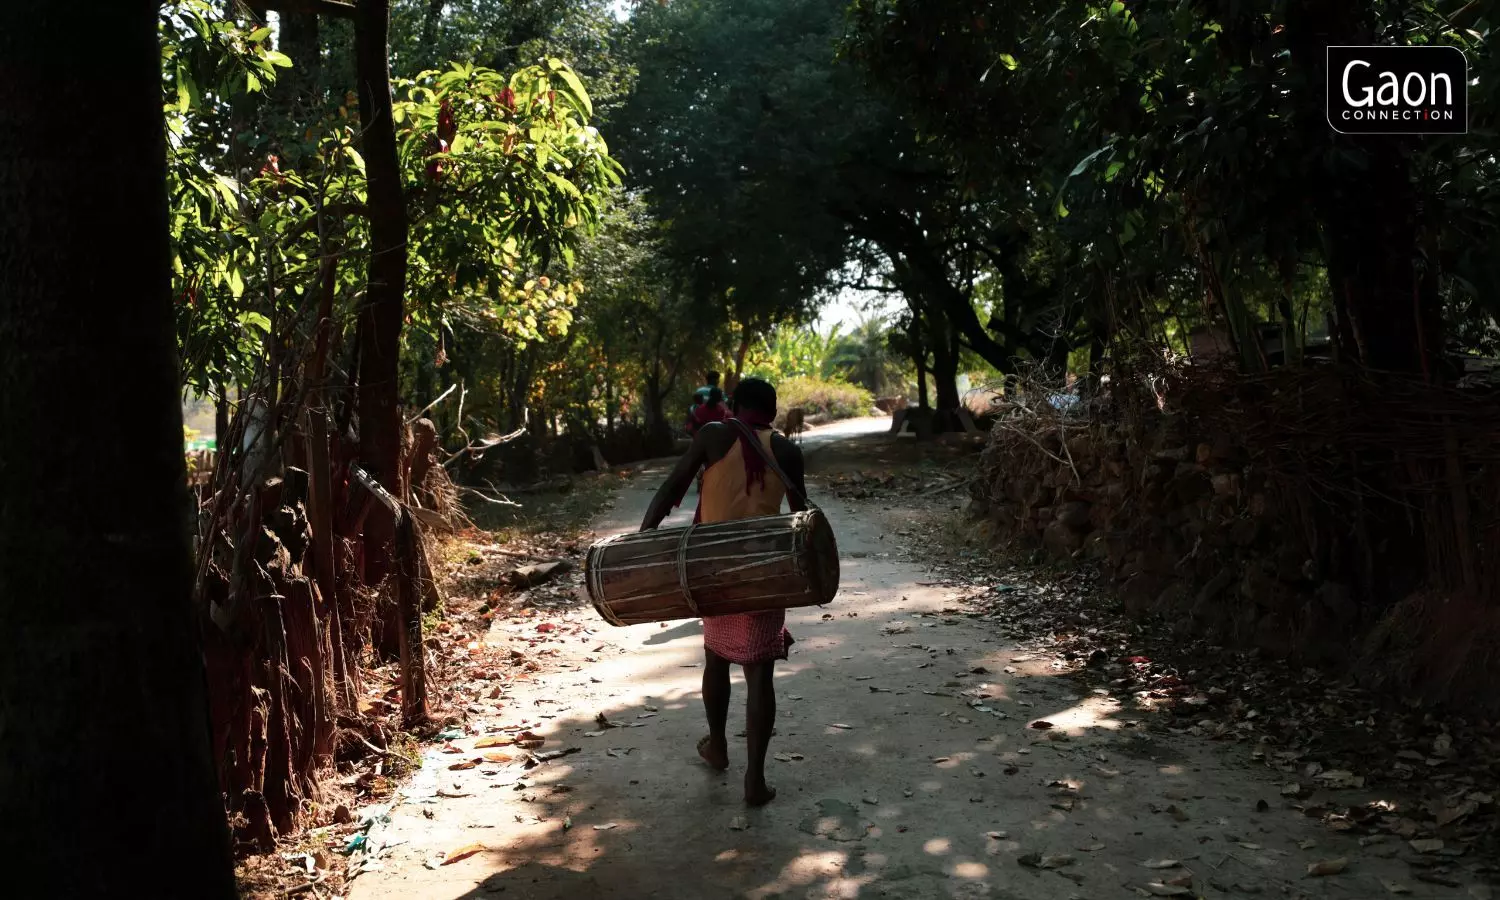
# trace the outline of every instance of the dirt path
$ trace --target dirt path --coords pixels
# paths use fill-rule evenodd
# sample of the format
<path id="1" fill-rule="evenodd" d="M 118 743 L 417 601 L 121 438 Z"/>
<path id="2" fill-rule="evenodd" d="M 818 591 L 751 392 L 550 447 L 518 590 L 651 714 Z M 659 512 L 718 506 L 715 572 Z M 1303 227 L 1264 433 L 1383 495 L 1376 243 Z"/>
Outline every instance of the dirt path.
<path id="1" fill-rule="evenodd" d="M 681 898 L 1008 898 L 1012 900 L 1154 896 L 1265 896 L 1377 898 L 1391 895 L 1384 879 L 1418 897 L 1463 897 L 1465 891 L 1414 882 L 1395 845 L 1363 847 L 1292 810 L 1267 774 L 1247 769 L 1205 741 L 1151 734 L 1115 698 L 1095 692 L 1080 697 L 1046 657 L 996 635 L 993 624 L 961 615 L 958 586 L 903 558 L 889 514 L 876 503 L 829 500 L 825 506 L 840 536 L 844 588 L 836 604 L 788 616 L 797 644 L 778 672 L 778 732 L 769 776 L 781 794 L 767 809 L 748 811 L 741 805 L 742 746 L 732 746 L 736 767 L 720 775 L 701 766 L 692 747 L 704 730 L 699 702 L 700 630 L 697 622 L 614 630 L 585 605 L 563 617 L 497 624 L 494 639 L 556 651 L 560 673 L 510 687 L 490 725 L 530 728 L 547 739 L 542 751 L 577 751 L 528 769 L 501 760 L 454 772 L 449 765 L 495 751 L 475 748 L 475 736 L 454 740 L 462 754 L 428 751 L 428 762 L 369 840 L 390 847 L 352 886 L 351 898 Z M 632 479 L 597 526 L 600 535 L 635 528 L 662 471 L 655 468 Z M 1351 861 L 1343 874 L 1309 877 L 1308 865 L 1342 857 Z M 743 694 L 737 677 L 730 729 L 743 728 Z M 476 844 L 484 848 L 446 866 L 443 857 Z"/>

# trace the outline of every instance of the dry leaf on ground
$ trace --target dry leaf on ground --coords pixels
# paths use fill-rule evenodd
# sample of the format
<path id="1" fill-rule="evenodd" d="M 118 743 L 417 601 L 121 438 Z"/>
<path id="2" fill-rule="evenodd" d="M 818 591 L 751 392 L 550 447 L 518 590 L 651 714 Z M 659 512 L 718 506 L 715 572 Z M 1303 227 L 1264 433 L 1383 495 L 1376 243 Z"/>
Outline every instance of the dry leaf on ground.
<path id="1" fill-rule="evenodd" d="M 1348 868 L 1349 860 L 1343 857 L 1334 859 L 1320 861 L 1309 864 L 1307 868 L 1307 875 L 1314 877 L 1322 877 L 1340 874 Z"/>
<path id="2" fill-rule="evenodd" d="M 441 864 L 445 866 L 462 860 L 479 853 L 484 852 L 487 848 L 483 843 L 472 843 L 448 852 L 444 857 Z"/>

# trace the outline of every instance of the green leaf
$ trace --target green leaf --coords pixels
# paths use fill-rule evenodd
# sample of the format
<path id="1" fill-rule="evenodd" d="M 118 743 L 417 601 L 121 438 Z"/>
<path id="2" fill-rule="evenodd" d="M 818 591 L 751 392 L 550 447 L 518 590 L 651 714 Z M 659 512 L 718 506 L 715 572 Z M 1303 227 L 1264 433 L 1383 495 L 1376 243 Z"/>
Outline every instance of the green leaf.
<path id="1" fill-rule="evenodd" d="M 593 109 L 591 101 L 584 86 L 578 77 L 571 69 L 564 67 L 557 70 L 557 74 L 564 80 L 568 87 L 571 95 L 577 102 L 586 116 L 592 117 Z"/>
<path id="2" fill-rule="evenodd" d="M 264 60 L 271 65 L 276 67 L 289 68 L 292 66 L 292 60 L 286 55 L 278 51 L 272 50 L 268 50 L 264 52 Z"/>
<path id="3" fill-rule="evenodd" d="M 1007 70 L 1014 71 L 1018 68 L 1019 64 L 1017 59 L 1012 55 L 1008 53 L 1003 53 L 999 55 L 999 61 Z"/>
<path id="4" fill-rule="evenodd" d="M 237 206 L 237 191 L 238 185 L 231 179 L 225 176 L 215 174 L 215 186 L 228 208 L 232 209 Z"/>
<path id="5" fill-rule="evenodd" d="M 1110 149 L 1109 144 L 1092 152 L 1082 159 L 1072 170 L 1069 174 L 1069 178 L 1075 177 L 1083 173 L 1094 160 Z"/>
<path id="6" fill-rule="evenodd" d="M 247 312 L 241 314 L 237 320 L 239 325 L 243 328 L 254 328 L 267 335 L 271 329 L 271 323 L 268 317 L 258 312 Z"/>

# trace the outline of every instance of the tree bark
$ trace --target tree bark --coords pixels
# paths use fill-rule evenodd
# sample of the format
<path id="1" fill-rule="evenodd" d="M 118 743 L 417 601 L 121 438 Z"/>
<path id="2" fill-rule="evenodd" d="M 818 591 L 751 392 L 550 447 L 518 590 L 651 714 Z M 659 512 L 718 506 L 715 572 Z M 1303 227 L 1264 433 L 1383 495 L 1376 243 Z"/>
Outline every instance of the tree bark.
<path id="1" fill-rule="evenodd" d="M 281 12 L 279 22 L 278 49 L 290 58 L 292 64 L 289 68 L 281 70 L 271 92 L 273 103 L 286 119 L 285 141 L 282 145 L 282 152 L 288 167 L 301 170 L 304 145 L 303 133 L 317 118 L 321 76 L 321 47 L 319 19 L 315 13 L 297 12 Z"/>
<path id="2" fill-rule="evenodd" d="M 1351 179 L 1334 186 L 1321 204 L 1329 246 L 1329 279 L 1334 290 L 1345 292 L 1347 317 L 1361 362 L 1371 369 L 1417 374 L 1437 372 L 1436 360 L 1442 349 L 1440 306 L 1435 280 L 1422 278 L 1418 268 L 1419 245 L 1417 226 L 1419 212 L 1407 162 L 1386 147 L 1370 147 L 1371 164 L 1358 182 Z"/>
<path id="3" fill-rule="evenodd" d="M 359 309 L 357 328 L 360 356 L 358 378 L 360 458 L 363 465 L 391 495 L 399 495 L 401 424 L 398 406 L 400 333 L 402 328 L 407 261 L 407 220 L 392 112 L 392 100 L 388 58 L 389 0 L 361 0 L 355 20 L 355 45 L 364 157 L 368 179 L 371 245 L 367 291 Z M 390 574 L 394 520 L 382 511 L 373 513 L 365 523 L 365 580 L 376 584 Z"/>
<path id="4" fill-rule="evenodd" d="M 957 412 L 961 404 L 957 384 L 959 361 L 959 346 L 950 326 L 939 317 L 932 324 L 930 329 L 933 352 L 933 372 L 938 430 L 946 430 L 958 423 Z"/>
<path id="5" fill-rule="evenodd" d="M 918 399 L 918 408 L 925 412 L 930 410 L 929 394 L 927 383 L 927 349 L 921 325 L 921 312 L 913 307 L 910 334 L 912 346 L 912 357 L 916 371 Z"/>
<path id="6" fill-rule="evenodd" d="M 1396 138 L 1363 139 L 1328 135 L 1320 98 L 1308 98 L 1297 126 L 1365 157 L 1358 168 L 1347 166 L 1317 182 L 1310 201 L 1326 236 L 1329 283 L 1337 298 L 1340 332 L 1367 368 L 1399 372 L 1435 374 L 1442 347 L 1441 307 L 1434 278 L 1424 278 L 1418 262 L 1421 252 L 1419 233 L 1420 204 L 1412 182 L 1411 163 Z M 1307 73 L 1307 84 L 1321 84 L 1326 76 L 1326 46 L 1374 44 L 1373 5 L 1356 0 L 1332 0 L 1319 4 L 1290 4 L 1286 24 L 1293 58 Z"/>
<path id="7" fill-rule="evenodd" d="M 0 820 L 7 823 L 6 857 L 26 862 L 20 881 L 44 880 L 46 894 L 75 898 L 117 897 L 125 886 L 166 885 L 175 897 L 235 898 L 227 825 L 211 756 L 204 670 L 191 611 L 192 569 L 170 279 L 157 8 L 154 3 L 92 0 L 67 5 L 33 0 L 0 5 L 0 382 L 0 636 Z M 97 808 L 103 797 L 129 821 L 79 855 L 83 811 Z M 78 432 L 64 419 L 79 397 L 90 398 L 93 431 Z M 162 878 L 161 860 L 176 859 L 170 878 Z M 110 747 L 108 766 L 98 760 L 102 746 Z"/>
<path id="8" fill-rule="evenodd" d="M 229 438 L 230 419 L 229 410 L 228 389 L 221 381 L 217 386 L 214 394 L 215 408 L 215 445 L 217 454 L 226 451 Z"/>
<path id="9" fill-rule="evenodd" d="M 422 47 L 424 55 L 424 68 L 435 68 L 441 64 L 442 60 L 438 58 L 438 41 L 439 27 L 444 9 L 447 4 L 447 0 L 427 0 L 421 25 Z"/>
<path id="10" fill-rule="evenodd" d="M 747 324 L 742 327 L 741 338 L 735 352 L 733 372 L 724 386 L 725 397 L 731 397 L 743 375 L 744 364 L 753 340 L 751 326 Z"/>
<path id="11" fill-rule="evenodd" d="M 672 429 L 666 417 L 664 406 L 666 392 L 661 389 L 661 377 L 656 371 L 647 374 L 645 395 L 647 443 L 648 452 L 655 454 L 667 452 L 670 448 L 672 441 Z"/>

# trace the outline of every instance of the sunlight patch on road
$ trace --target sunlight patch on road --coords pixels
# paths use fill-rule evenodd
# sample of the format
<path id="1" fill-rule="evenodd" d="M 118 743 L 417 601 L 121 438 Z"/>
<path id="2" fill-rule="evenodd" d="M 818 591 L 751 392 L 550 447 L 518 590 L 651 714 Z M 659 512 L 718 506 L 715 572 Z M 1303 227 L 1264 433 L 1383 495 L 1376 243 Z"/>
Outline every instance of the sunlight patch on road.
<path id="1" fill-rule="evenodd" d="M 1081 736 L 1091 730 L 1118 731 L 1122 725 L 1113 717 L 1118 713 L 1119 707 L 1105 698 L 1089 697 L 1071 707 L 1040 717 L 1036 720 L 1050 723 L 1051 727 L 1039 732 L 1039 740 L 1045 740 L 1061 733 L 1074 737 Z"/>
<path id="2" fill-rule="evenodd" d="M 849 858 L 848 854 L 836 851 L 810 851 L 801 854 L 786 865 L 777 879 L 745 894 L 751 900 L 766 900 L 784 895 L 807 895 L 807 888 L 817 884 L 816 897 L 833 900 L 858 900 L 862 889 L 878 877 L 871 873 L 854 876 L 844 874 Z"/>

